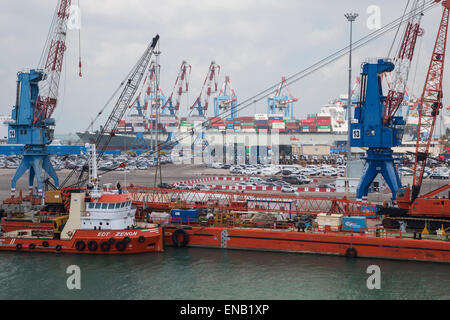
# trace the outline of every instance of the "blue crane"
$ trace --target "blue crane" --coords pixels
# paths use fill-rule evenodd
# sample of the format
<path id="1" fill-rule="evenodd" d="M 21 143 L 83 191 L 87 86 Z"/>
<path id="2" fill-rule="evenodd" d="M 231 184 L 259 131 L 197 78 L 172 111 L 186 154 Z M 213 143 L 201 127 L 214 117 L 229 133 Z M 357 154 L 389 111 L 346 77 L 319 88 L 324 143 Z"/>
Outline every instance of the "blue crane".
<path id="1" fill-rule="evenodd" d="M 11 197 L 15 196 L 16 183 L 22 175 L 29 171 L 29 187 L 32 191 L 35 177 L 37 181 L 38 195 L 42 195 L 44 181 L 42 171 L 47 172 L 57 186 L 59 181 L 50 160 L 51 153 L 48 148 L 53 139 L 55 120 L 51 117 L 57 105 L 59 83 L 66 47 L 65 43 L 67 32 L 67 23 L 69 15 L 71 0 L 58 0 L 54 18 L 44 50 L 43 59 L 41 60 L 39 68 L 18 73 L 16 97 L 16 103 L 12 111 L 12 119 L 8 129 L 8 144 L 15 144 L 24 145 L 23 157 L 13 177 L 11 184 Z"/>
<path id="2" fill-rule="evenodd" d="M 368 192 L 368 188 L 378 174 L 381 174 L 392 192 L 394 201 L 398 190 L 401 186 L 401 182 L 395 166 L 392 148 L 401 144 L 401 138 L 405 123 L 402 116 L 392 116 L 389 125 L 383 123 L 384 102 L 386 98 L 382 93 L 381 76 L 383 73 L 393 71 L 395 66 L 389 59 L 380 59 L 375 63 L 364 63 L 362 67 L 361 78 L 361 99 L 360 104 L 355 107 L 354 117 L 350 127 L 351 132 L 350 141 L 351 147 L 358 147 L 367 148 L 367 153 L 365 158 L 366 164 L 363 174 L 357 189 L 357 199 L 363 199 L 367 198 Z"/>

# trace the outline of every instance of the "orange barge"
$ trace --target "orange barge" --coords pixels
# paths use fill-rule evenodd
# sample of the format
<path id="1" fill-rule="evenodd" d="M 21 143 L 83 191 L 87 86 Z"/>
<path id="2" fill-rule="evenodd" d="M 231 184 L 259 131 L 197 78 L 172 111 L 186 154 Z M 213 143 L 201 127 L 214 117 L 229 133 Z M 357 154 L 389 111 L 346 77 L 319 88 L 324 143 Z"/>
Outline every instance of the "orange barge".
<path id="1" fill-rule="evenodd" d="M 292 226 L 282 229 L 204 226 L 193 224 L 191 225 L 168 225 L 164 230 L 166 244 L 177 246 L 236 249 L 299 253 L 311 253 L 337 255 L 352 258 L 359 257 L 438 262 L 450 262 L 450 242 L 446 238 L 438 239 L 426 239 L 426 235 L 416 234 L 410 238 L 408 234 L 402 234 L 397 230 L 390 232 L 386 230 L 368 229 L 358 232 L 353 232 L 314 228 L 300 232 Z"/>

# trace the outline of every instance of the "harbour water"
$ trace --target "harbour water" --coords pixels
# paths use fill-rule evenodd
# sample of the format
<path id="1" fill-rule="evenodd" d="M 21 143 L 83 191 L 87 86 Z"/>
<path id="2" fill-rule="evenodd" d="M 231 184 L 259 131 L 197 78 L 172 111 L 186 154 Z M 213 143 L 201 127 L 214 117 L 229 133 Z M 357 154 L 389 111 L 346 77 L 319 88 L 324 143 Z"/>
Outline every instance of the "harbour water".
<path id="1" fill-rule="evenodd" d="M 31 253 L 0 253 L 0 299 L 89 299 L 138 300 L 142 299 L 157 300 L 303 300 L 329 300 L 378 299 L 382 300 L 413 299 L 450 299 L 450 266 L 446 264 L 369 259 L 349 259 L 332 256 L 191 248 L 176 249 L 169 247 L 164 253 L 114 256 Z M 380 269 L 380 289 L 367 289 L 367 279 L 372 275 L 366 271 L 370 265 L 377 265 Z M 66 271 L 71 264 L 80 267 L 80 289 L 68 289 L 67 281 L 71 274 Z"/>

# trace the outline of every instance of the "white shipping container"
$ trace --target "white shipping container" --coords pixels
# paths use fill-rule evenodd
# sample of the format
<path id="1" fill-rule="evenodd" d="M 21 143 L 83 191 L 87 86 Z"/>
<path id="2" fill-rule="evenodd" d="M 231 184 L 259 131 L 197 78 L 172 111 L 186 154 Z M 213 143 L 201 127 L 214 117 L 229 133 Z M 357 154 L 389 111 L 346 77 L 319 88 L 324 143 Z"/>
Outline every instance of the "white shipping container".
<path id="1" fill-rule="evenodd" d="M 266 114 L 255 114 L 254 117 L 255 120 L 268 120 L 268 115 Z"/>
<path id="2" fill-rule="evenodd" d="M 285 129 L 285 123 L 283 122 L 273 122 L 272 124 L 271 122 L 271 127 L 274 129 Z"/>

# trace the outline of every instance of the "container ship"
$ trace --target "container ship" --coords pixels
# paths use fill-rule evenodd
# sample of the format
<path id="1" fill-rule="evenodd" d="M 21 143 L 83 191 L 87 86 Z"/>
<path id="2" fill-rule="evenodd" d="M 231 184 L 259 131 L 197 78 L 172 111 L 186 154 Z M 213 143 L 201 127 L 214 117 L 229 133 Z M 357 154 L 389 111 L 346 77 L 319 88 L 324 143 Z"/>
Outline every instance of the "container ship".
<path id="1" fill-rule="evenodd" d="M 296 119 L 278 114 L 256 114 L 252 116 L 244 116 L 233 118 L 208 117 L 202 120 L 208 124 L 204 129 L 206 141 L 221 141 L 223 133 L 241 136 L 264 133 L 275 133 L 285 136 L 285 140 L 293 136 L 293 141 L 297 139 L 301 141 L 305 138 L 326 145 L 336 145 L 336 142 L 347 140 L 346 99 L 346 95 L 342 95 L 337 99 L 332 100 L 320 109 L 320 113 L 307 115 L 306 119 Z M 188 117 L 180 117 L 179 122 L 175 124 L 162 122 L 157 125 L 145 119 L 139 122 L 133 121 L 130 117 L 126 120 L 120 120 L 115 136 L 110 141 L 108 148 L 112 149 L 127 150 L 135 144 L 137 133 L 142 133 L 146 145 L 151 145 L 157 131 L 159 138 L 159 143 L 163 144 L 175 139 L 176 135 L 184 136 L 193 129 L 199 119 Z M 76 132 L 80 139 L 85 143 L 93 143 L 98 138 L 98 132 Z"/>

